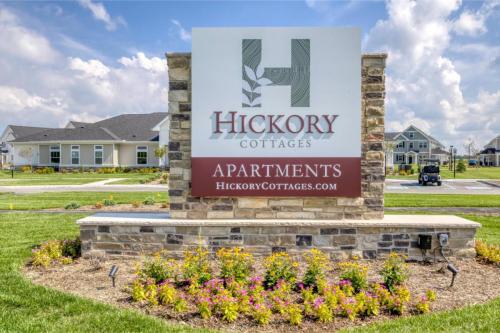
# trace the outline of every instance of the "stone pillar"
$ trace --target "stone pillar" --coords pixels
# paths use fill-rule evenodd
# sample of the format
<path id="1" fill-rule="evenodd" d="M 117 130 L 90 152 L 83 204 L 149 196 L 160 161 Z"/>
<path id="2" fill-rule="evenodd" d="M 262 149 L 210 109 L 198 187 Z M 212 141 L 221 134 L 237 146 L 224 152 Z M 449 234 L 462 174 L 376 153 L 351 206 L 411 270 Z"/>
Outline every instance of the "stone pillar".
<path id="1" fill-rule="evenodd" d="M 175 219 L 230 219 L 234 218 L 245 219 L 321 219 L 330 220 L 353 219 L 379 219 L 383 217 L 384 158 L 383 145 L 384 140 L 385 54 L 366 54 L 362 56 L 362 93 L 361 110 L 362 160 L 361 164 L 362 180 L 362 196 L 358 198 L 320 198 L 316 197 L 254 198 L 201 198 L 191 197 L 191 53 L 167 53 L 167 59 L 169 70 L 169 105 L 170 135 L 169 152 L 170 168 L 169 189 L 171 217 Z"/>

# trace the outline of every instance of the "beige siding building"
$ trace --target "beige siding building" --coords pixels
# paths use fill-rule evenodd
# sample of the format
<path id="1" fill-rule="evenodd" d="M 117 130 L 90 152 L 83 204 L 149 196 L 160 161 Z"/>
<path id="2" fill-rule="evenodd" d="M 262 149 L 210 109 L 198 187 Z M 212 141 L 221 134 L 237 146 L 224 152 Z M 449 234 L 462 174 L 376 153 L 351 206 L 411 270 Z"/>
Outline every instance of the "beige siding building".
<path id="1" fill-rule="evenodd" d="M 167 113 L 155 113 L 151 114 L 132 114 L 122 115 L 94 123 L 70 122 L 65 128 L 47 129 L 42 129 L 38 132 L 23 136 L 18 136 L 8 142 L 13 157 L 11 163 L 17 167 L 25 165 L 38 166 L 46 166 L 58 168 L 88 168 L 111 167 L 128 167 L 132 168 L 149 167 L 160 167 L 160 160 L 155 153 L 159 146 L 160 132 L 155 128 L 165 128 L 158 125 L 167 121 Z"/>

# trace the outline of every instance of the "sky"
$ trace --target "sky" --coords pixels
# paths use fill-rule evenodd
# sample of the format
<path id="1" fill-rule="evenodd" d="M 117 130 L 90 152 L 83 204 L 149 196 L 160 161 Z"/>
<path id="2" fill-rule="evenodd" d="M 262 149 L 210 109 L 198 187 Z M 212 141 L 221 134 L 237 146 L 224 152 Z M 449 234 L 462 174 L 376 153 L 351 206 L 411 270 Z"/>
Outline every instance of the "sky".
<path id="1" fill-rule="evenodd" d="M 168 108 L 168 70 L 164 52 L 191 51 L 191 27 L 303 26 L 358 27 L 362 29 L 362 52 L 388 52 L 386 79 L 386 131 L 401 131 L 411 124 L 432 135 L 445 144 L 460 147 L 471 139 L 479 148 L 500 134 L 500 0 L 480 1 L 435 0 L 341 1 L 150 1 L 111 1 L 80 0 L 72 2 L 0 2 L 0 134 L 8 124 L 55 127 L 64 126 L 68 120 L 93 121 L 124 113 L 166 112 Z"/>

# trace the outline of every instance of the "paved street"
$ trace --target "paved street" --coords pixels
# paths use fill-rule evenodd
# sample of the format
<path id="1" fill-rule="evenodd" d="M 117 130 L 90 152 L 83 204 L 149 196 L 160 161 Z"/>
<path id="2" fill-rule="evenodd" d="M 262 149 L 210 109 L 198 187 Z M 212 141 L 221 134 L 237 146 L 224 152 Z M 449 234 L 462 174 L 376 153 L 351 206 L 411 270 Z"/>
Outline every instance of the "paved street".
<path id="1" fill-rule="evenodd" d="M 419 185 L 417 180 L 407 180 L 387 179 L 385 186 L 385 193 L 412 193 L 435 194 L 495 194 L 500 195 L 500 180 L 469 180 L 465 179 L 457 180 L 453 179 L 443 180 L 442 186 L 432 185 L 425 186 Z M 500 197 L 499 199 L 499 207 L 500 205 Z"/>

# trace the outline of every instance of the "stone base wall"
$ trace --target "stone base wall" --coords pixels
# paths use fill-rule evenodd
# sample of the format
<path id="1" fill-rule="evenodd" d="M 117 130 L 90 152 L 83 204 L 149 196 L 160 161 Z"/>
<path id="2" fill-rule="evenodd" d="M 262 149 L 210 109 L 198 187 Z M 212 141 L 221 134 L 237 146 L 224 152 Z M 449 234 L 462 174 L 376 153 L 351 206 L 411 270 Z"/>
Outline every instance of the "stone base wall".
<path id="1" fill-rule="evenodd" d="M 184 251 L 202 246 L 213 252 L 222 247 L 242 247 L 255 255 L 268 255 L 274 252 L 287 252 L 293 255 L 299 254 L 312 248 L 318 248 L 328 253 L 333 260 L 346 258 L 352 255 L 356 255 L 365 259 L 373 259 L 386 256 L 392 251 L 405 254 L 411 259 L 422 260 L 422 253 L 417 244 L 419 233 L 432 235 L 432 248 L 439 246 L 437 235 L 441 233 L 448 233 L 450 239 L 447 253 L 452 256 L 475 256 L 474 245 L 475 228 L 451 227 L 395 227 L 381 226 L 324 224 L 320 226 L 306 225 L 261 225 L 257 226 L 199 225 L 187 225 L 171 223 L 154 225 L 146 224 L 132 224 L 123 225 L 111 224 L 93 225 L 87 223 L 81 226 L 82 249 L 85 255 L 95 254 L 104 255 L 133 256 L 144 255 L 163 250 L 168 257 L 181 257 Z M 433 255 L 430 250 L 427 255 Z"/>
<path id="2" fill-rule="evenodd" d="M 169 72 L 169 115 L 170 119 L 169 146 L 170 175 L 169 184 L 170 211 L 172 218 L 181 219 L 318 219 L 332 220 L 353 219 L 382 219 L 383 215 L 384 160 L 383 145 L 384 138 L 385 54 L 365 54 L 360 60 L 362 64 L 361 109 L 361 137 L 362 147 L 361 178 L 362 196 L 358 198 L 313 197 L 309 198 L 244 198 L 240 197 L 220 198 L 203 198 L 191 196 L 191 53 L 168 53 L 167 57 Z"/>

